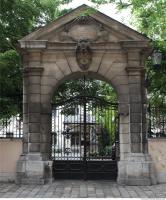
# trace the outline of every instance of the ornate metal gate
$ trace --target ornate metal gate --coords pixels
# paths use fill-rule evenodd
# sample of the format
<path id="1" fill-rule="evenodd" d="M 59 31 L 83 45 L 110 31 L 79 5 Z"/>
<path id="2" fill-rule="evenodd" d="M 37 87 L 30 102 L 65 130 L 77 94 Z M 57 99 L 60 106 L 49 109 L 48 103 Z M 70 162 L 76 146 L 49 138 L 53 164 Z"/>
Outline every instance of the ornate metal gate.
<path id="1" fill-rule="evenodd" d="M 117 171 L 118 147 L 118 121 L 117 104 L 106 102 L 98 98 L 87 96 L 78 96 L 65 102 L 63 102 L 53 105 L 52 120 L 52 148 L 53 170 L 53 174 L 54 178 L 68 178 L 99 179 L 115 179 L 117 175 Z"/>

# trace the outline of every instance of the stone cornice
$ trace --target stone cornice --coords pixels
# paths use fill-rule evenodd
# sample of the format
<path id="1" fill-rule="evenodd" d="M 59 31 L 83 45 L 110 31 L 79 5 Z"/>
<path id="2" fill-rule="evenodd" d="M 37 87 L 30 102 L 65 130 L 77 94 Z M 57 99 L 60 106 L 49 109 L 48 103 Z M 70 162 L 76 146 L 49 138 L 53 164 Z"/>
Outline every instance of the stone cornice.
<path id="1" fill-rule="evenodd" d="M 25 67 L 24 69 L 23 67 L 23 72 L 24 74 L 31 73 L 40 73 L 44 71 L 44 68 L 42 67 Z"/>
<path id="2" fill-rule="evenodd" d="M 126 41 L 120 40 L 122 41 L 114 42 L 91 42 L 91 48 L 100 50 L 101 49 L 109 49 L 107 50 L 114 49 L 122 49 L 126 51 L 142 51 L 147 49 L 151 50 L 152 48 L 149 42 L 150 41 Z M 20 47 L 21 49 L 32 50 L 40 50 L 38 51 L 45 49 L 52 49 L 59 50 L 63 49 L 70 50 L 75 49 L 77 42 L 50 42 L 47 40 L 34 40 L 24 41 L 20 40 Z"/>
<path id="3" fill-rule="evenodd" d="M 132 52 L 134 48 L 137 52 L 138 51 L 143 49 L 150 48 L 151 47 L 150 42 L 151 41 L 138 40 L 140 41 L 121 41 L 121 43 L 122 47 L 128 51 L 132 50 Z"/>
<path id="4" fill-rule="evenodd" d="M 19 43 L 20 43 L 20 47 L 23 49 L 45 49 L 47 46 L 47 40 L 37 40 L 23 41 L 20 40 Z"/>
<path id="5" fill-rule="evenodd" d="M 46 40 L 35 40 L 33 41 L 20 41 L 20 45 L 21 49 L 22 52 L 26 51 L 27 52 L 35 51 L 52 50 L 57 50 L 61 51 L 64 50 L 75 50 L 77 45 L 77 42 L 50 42 Z M 120 50 L 124 51 L 124 50 L 121 45 L 121 42 L 91 42 L 90 45 L 93 51 L 94 50 Z"/>
<path id="6" fill-rule="evenodd" d="M 128 73 L 133 72 L 142 72 L 140 73 L 145 72 L 145 68 L 142 66 L 134 66 L 136 67 L 130 66 L 128 66 L 125 68 Z"/>

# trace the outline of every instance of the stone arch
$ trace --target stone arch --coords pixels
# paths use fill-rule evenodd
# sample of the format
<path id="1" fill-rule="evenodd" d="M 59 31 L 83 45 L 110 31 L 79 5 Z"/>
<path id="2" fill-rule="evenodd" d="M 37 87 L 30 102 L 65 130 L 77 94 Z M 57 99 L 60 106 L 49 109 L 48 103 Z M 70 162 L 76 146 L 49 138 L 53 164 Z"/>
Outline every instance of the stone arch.
<path id="1" fill-rule="evenodd" d="M 41 117 L 42 123 L 41 128 L 41 132 L 47 135 L 45 138 L 49 139 L 48 136 L 48 132 L 50 132 L 50 123 L 51 103 L 52 97 L 55 91 L 58 87 L 63 81 L 81 77 L 81 76 L 85 75 L 92 78 L 102 80 L 108 83 L 113 87 L 117 94 L 119 106 L 119 114 L 121 111 L 120 119 L 121 117 L 121 123 L 120 127 L 124 125 L 128 124 L 123 122 L 128 119 L 128 108 L 129 110 L 128 103 L 128 94 L 129 96 L 128 89 L 128 81 L 127 74 L 125 68 L 125 64 L 121 65 L 120 63 L 121 70 L 122 68 L 122 73 L 119 75 L 116 70 L 115 76 L 111 79 L 110 78 L 100 74 L 92 71 L 84 72 L 79 71 L 71 73 L 64 75 L 61 79 L 57 80 L 55 77 L 50 80 L 48 74 L 47 74 L 45 78 L 45 73 L 43 72 L 41 79 L 41 114 L 42 112 Z M 121 158 L 126 156 L 129 152 L 129 148 L 128 150 L 126 146 L 126 150 L 122 151 L 121 154 Z M 42 145 L 49 150 L 50 145 L 48 141 L 48 145 L 42 144 L 41 145 L 41 149 L 45 149 L 42 147 Z M 42 79 L 44 79 L 44 83 L 49 83 L 49 85 L 43 85 Z M 54 70 L 51 71 L 50 70 L 50 74 L 54 74 L 55 69 L 53 68 Z M 126 134 L 129 134 L 129 129 L 128 131 L 126 127 Z M 123 150 L 124 146 L 129 144 L 123 144 L 122 148 Z M 125 110 L 125 115 L 121 115 Z M 49 69 L 49 65 L 47 65 L 47 69 Z M 47 120 L 44 119 L 46 118 Z M 128 140 L 129 142 L 129 137 Z"/>
<path id="2" fill-rule="evenodd" d="M 119 104 L 120 126 L 120 160 L 118 164 L 118 182 L 123 184 L 138 185 L 147 185 L 152 183 L 152 175 L 150 170 L 152 167 L 147 150 L 146 125 L 146 92 L 144 84 L 145 73 L 144 66 L 145 59 L 151 51 L 150 40 L 141 34 L 106 16 L 99 12 L 93 13 L 87 19 L 87 24 L 84 24 L 79 16 L 81 12 L 85 11 L 88 7 L 85 4 L 65 16 L 60 18 L 51 24 L 27 36 L 19 41 L 23 55 L 24 69 L 24 94 L 23 98 L 24 116 L 24 122 L 23 153 L 18 163 L 18 182 L 26 182 L 30 183 L 35 181 L 39 183 L 43 183 L 49 178 L 48 174 L 48 170 L 51 165 L 49 157 L 50 147 L 50 139 L 49 135 L 50 131 L 50 104 L 54 90 L 64 80 L 85 74 L 92 77 L 101 79 L 111 84 L 117 92 Z M 80 41 L 84 41 L 88 39 L 88 45 L 92 52 L 91 59 L 85 71 L 77 61 L 76 48 Z M 72 30 L 77 29 L 77 34 Z"/>

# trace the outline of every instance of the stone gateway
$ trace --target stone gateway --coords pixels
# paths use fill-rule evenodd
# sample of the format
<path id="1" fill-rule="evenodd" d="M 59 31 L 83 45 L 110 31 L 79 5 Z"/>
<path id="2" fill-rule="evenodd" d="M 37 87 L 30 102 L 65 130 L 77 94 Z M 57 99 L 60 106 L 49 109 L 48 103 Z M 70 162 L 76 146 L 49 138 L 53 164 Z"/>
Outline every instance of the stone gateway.
<path id="1" fill-rule="evenodd" d="M 155 183 L 155 178 L 153 170 L 153 164 L 148 153 L 146 130 L 146 92 L 144 84 L 145 74 L 144 64 L 145 60 L 152 50 L 150 43 L 150 39 L 115 20 L 108 17 L 97 11 L 92 13 L 85 17 L 83 14 L 89 7 L 84 4 L 69 13 L 59 18 L 47 26 L 43 27 L 19 40 L 21 50 L 23 58 L 24 69 L 23 110 L 23 151 L 17 165 L 17 183 L 26 183 L 30 184 L 34 183 L 43 184 L 52 180 L 52 162 L 50 158 L 51 132 L 51 102 L 53 94 L 59 85 L 64 81 L 74 78 L 78 78 L 83 75 L 105 81 L 111 84 L 117 92 L 118 100 L 118 110 L 120 118 L 120 159 L 118 163 L 118 178 L 117 180 L 119 184 L 134 185 L 150 185 Z"/>

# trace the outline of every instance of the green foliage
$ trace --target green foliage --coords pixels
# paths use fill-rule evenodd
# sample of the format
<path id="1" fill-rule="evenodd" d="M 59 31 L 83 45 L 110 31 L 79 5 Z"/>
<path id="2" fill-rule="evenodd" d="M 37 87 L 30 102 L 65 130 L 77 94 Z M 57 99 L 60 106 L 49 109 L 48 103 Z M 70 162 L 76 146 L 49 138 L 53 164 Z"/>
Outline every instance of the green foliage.
<path id="1" fill-rule="evenodd" d="M 148 60 L 146 63 L 148 75 L 149 83 L 150 81 L 148 88 L 148 97 L 151 104 L 151 105 L 159 107 L 166 106 L 166 60 L 163 55 L 163 60 L 161 65 L 160 68 L 155 68 L 151 60 Z M 162 51 L 163 53 L 165 52 L 163 51 Z"/>
<path id="2" fill-rule="evenodd" d="M 21 69 L 20 71 L 21 62 L 19 54 L 14 50 L 9 50 L 4 53 L 0 53 L 0 118 L 3 116 L 8 117 L 21 111 L 21 104 L 22 84 Z"/>
<path id="3" fill-rule="evenodd" d="M 67 0 L 29 0 L 2 0 L 4 1 L 0 1 L 0 42 L 1 40 L 0 47 L 0 52 L 5 52 L 3 51 L 15 48 L 18 40 L 19 39 L 31 32 L 37 28 L 46 24 L 50 22 L 56 18 L 60 16 L 60 11 L 58 6 L 62 4 L 70 2 Z"/>
<path id="4" fill-rule="evenodd" d="M 117 97 L 115 92 L 113 88 L 107 83 L 102 81 L 90 79 L 91 78 L 86 78 L 85 85 L 84 83 L 84 79 L 82 78 L 80 79 L 66 81 L 60 85 L 56 91 L 54 96 L 53 99 L 53 103 L 59 102 L 63 100 L 64 101 L 69 99 L 75 96 L 80 96 L 84 95 L 89 96 L 98 97 L 101 99 L 108 101 L 116 102 L 117 101 Z"/>
<path id="5" fill-rule="evenodd" d="M 159 70 L 154 69 L 152 62 L 149 59 L 147 62 L 147 69 L 149 77 L 151 83 L 149 87 L 148 88 L 148 93 L 149 101 L 150 101 L 152 105 L 157 106 L 166 106 L 166 50 L 166 0 L 111 0 L 90 0 L 98 5 L 108 3 L 114 3 L 116 4 L 118 9 L 123 9 L 130 8 L 132 12 L 132 20 L 133 24 L 137 29 L 140 32 L 146 35 L 153 40 L 154 46 L 156 48 L 161 50 L 163 54 L 163 59 L 161 69 Z"/>
<path id="6" fill-rule="evenodd" d="M 80 13 L 80 17 L 86 17 L 95 13 L 96 11 L 96 9 L 91 7 L 91 8 L 86 9 L 86 11 Z"/>
<path id="7" fill-rule="evenodd" d="M 8 102 L 4 108 L 3 106 L 3 112 L 10 113 L 16 112 L 18 105 L 15 103 L 9 103 L 10 100 L 17 102 L 20 104 L 22 96 L 18 97 L 21 94 L 22 88 L 21 67 L 22 68 L 20 56 L 17 52 L 17 40 L 38 28 L 52 21 L 58 17 L 70 11 L 66 9 L 62 11 L 59 10 L 59 6 L 63 4 L 68 3 L 73 0 L 4 0 L 0 2 L 0 73 L 0 99 L 1 103 Z M 109 3 L 116 3 L 119 9 L 124 9 L 128 7 L 131 7 L 137 29 L 155 41 L 155 46 L 162 50 L 164 57 L 162 65 L 162 71 L 155 71 L 152 66 L 151 62 L 147 61 L 147 66 L 150 70 L 151 84 L 149 91 L 150 100 L 155 104 L 165 103 L 165 97 L 166 89 L 165 84 L 166 76 L 165 78 L 166 52 L 166 45 L 165 41 L 166 33 L 166 0 L 155 0 L 151 1 L 147 0 L 90 0 L 98 5 Z M 91 88 L 87 88 L 87 93 L 95 95 L 95 91 L 99 91 L 100 97 L 112 101 L 116 100 L 116 94 L 111 91 L 111 96 L 108 84 L 106 84 L 93 81 Z M 54 100 L 65 98 L 78 94 L 77 90 L 79 86 L 79 82 L 71 81 L 60 86 L 59 91 L 54 98 Z M 91 9 L 79 15 L 87 16 L 95 12 L 95 9 Z M 17 97 L 9 98 L 9 94 Z M 14 109 L 14 111 L 10 112 L 8 111 Z M 2 112 L 2 105 L 1 107 L 1 114 Z"/>
<path id="8" fill-rule="evenodd" d="M 113 107 L 112 105 L 107 107 L 106 107 L 103 109 L 97 109 L 96 112 L 96 118 L 98 123 L 101 123 L 104 128 L 103 130 L 107 130 L 106 131 L 109 136 L 110 140 L 108 145 L 113 145 L 115 141 L 115 137 L 117 133 L 117 107 Z"/>
<path id="9" fill-rule="evenodd" d="M 99 101 L 89 102 L 88 107 L 89 110 L 93 111 L 94 114 L 95 112 L 97 122 L 102 124 L 104 128 L 102 131 L 104 132 L 100 135 L 103 136 L 101 139 L 101 144 L 105 146 L 101 148 L 105 148 L 107 146 L 104 142 L 107 136 L 110 138 L 108 146 L 113 144 L 115 140 L 116 128 L 116 120 L 117 110 L 116 108 L 112 109 L 109 105 L 104 103 L 105 101 L 108 102 L 117 102 L 117 96 L 114 89 L 111 86 L 111 85 L 105 82 L 88 78 L 86 78 L 85 83 L 83 78 L 79 79 L 67 81 L 61 84 L 56 91 L 54 96 L 53 99 L 53 103 L 62 102 L 62 101 L 66 101 L 74 97 L 82 96 L 84 95 L 89 96 L 96 97 L 100 99 Z M 65 104 L 67 105 L 63 108 L 62 113 L 66 115 L 70 115 L 74 114 L 75 110 L 75 105 L 78 105 L 78 101 L 76 104 L 76 100 Z M 101 103 L 103 103 L 102 107 Z"/>
<path id="10" fill-rule="evenodd" d="M 29 33 L 42 26 L 52 21 L 56 18 L 68 12 L 68 10 L 66 9 L 62 11 L 59 10 L 59 6 L 65 3 L 71 2 L 68 0 L 8 0 L 1 0 L 0 3 L 0 118 L 5 117 L 9 117 L 14 114 L 21 112 L 22 92 L 22 75 L 21 71 L 22 65 L 20 56 L 17 50 L 18 40 Z"/>
<path id="11" fill-rule="evenodd" d="M 114 3 L 116 4 L 118 9 L 125 9 L 129 7 L 130 7 L 133 14 L 133 20 L 135 17 L 135 24 L 138 30 L 139 31 L 145 34 L 149 37 L 154 40 L 160 40 L 164 41 L 166 38 L 166 11 L 165 13 L 166 7 L 166 0 L 151 0 L 153 1 L 145 0 L 91 0 L 92 2 L 97 4 L 98 5 L 110 3 Z"/>
<path id="12" fill-rule="evenodd" d="M 110 139 L 111 141 L 109 130 L 105 128 L 102 128 L 101 133 L 101 137 L 102 135 L 101 140 L 102 146 L 105 147 L 109 145 L 110 143 Z"/>

